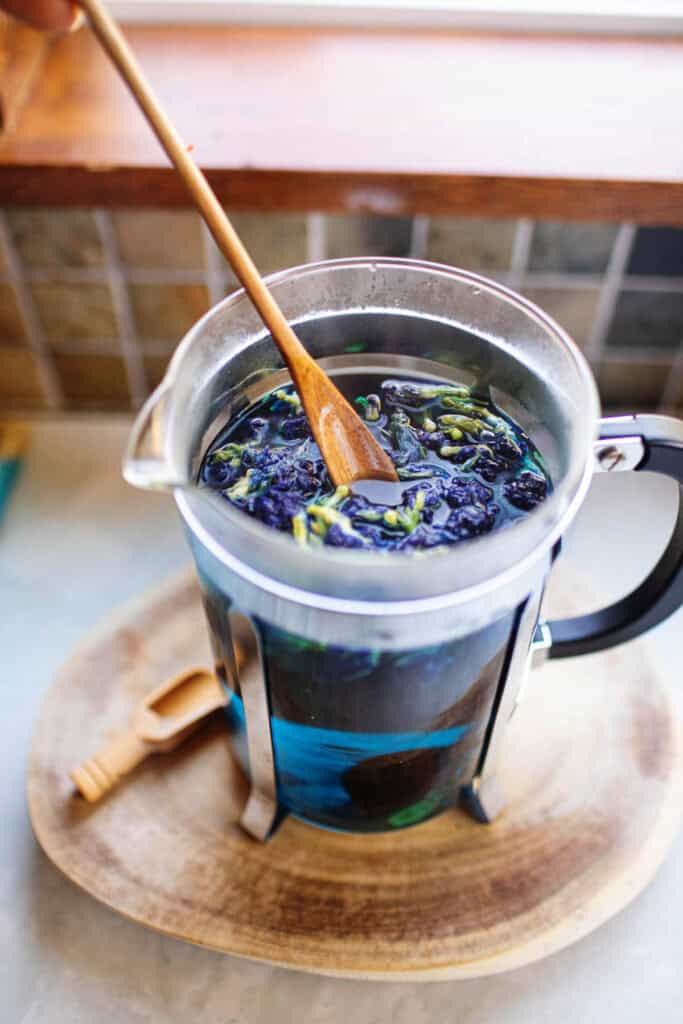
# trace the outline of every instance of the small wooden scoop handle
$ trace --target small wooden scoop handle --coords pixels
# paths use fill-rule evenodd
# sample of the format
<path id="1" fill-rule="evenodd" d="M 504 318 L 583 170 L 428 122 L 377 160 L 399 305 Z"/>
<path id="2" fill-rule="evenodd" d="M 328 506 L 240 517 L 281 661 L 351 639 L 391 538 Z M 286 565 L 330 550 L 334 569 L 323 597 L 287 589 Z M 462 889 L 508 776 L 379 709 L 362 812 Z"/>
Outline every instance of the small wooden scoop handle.
<path id="1" fill-rule="evenodd" d="M 70 776 L 80 793 L 90 802 L 95 802 L 115 786 L 120 778 L 131 771 L 145 759 L 152 751 L 151 747 L 131 730 L 116 736 L 108 745 L 71 772 Z"/>
<path id="2" fill-rule="evenodd" d="M 117 735 L 96 754 L 71 772 L 70 776 L 80 793 L 90 802 L 95 802 L 115 786 L 120 778 L 131 771 L 152 753 L 167 753 L 176 748 L 215 711 L 227 702 L 227 696 L 215 674 L 202 669 L 190 669 L 164 683 L 144 699 L 133 712 L 129 729 Z M 236 660 L 239 666 L 244 662 L 244 656 L 239 646 L 236 651 Z M 166 700 L 165 711 L 160 708 Z"/>

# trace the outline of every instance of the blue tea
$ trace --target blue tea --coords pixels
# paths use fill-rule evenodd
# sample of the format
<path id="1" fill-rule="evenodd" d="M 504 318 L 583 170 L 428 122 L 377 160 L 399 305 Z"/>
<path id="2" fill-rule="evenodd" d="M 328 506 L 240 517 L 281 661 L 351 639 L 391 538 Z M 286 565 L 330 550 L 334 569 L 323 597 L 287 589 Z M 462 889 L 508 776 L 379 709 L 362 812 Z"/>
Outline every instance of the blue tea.
<path id="1" fill-rule="evenodd" d="M 408 635 L 403 650 L 358 649 L 315 642 L 262 621 L 252 622 L 259 634 L 268 691 L 279 801 L 284 810 L 339 830 L 380 831 L 416 824 L 455 804 L 460 788 L 474 776 L 514 631 L 516 611 L 461 639 L 426 647 Z M 306 547 L 327 546 L 405 552 L 406 558 L 512 525 L 545 498 L 550 485 L 541 457 L 522 429 L 492 403 L 473 397 L 464 385 L 389 379 L 370 391 L 366 375 L 344 388 L 394 462 L 404 489 L 400 506 L 382 506 L 331 484 L 294 389 L 284 387 L 264 396 L 229 425 L 210 446 L 200 471 L 200 481 L 244 512 Z M 232 696 L 226 712 L 236 754 L 248 773 L 245 721 L 230 630 L 231 600 L 202 581 L 217 670 Z"/>
<path id="2" fill-rule="evenodd" d="M 377 393 L 351 395 L 367 424 L 394 463 L 404 489 L 399 507 L 388 507 L 354 494 L 351 487 L 333 487 L 294 388 L 280 388 L 263 397 L 227 428 L 210 447 L 200 472 L 200 483 L 216 491 L 242 511 L 279 531 L 291 533 L 299 544 L 383 550 L 415 551 L 448 545 L 506 526 L 523 516 L 546 497 L 549 481 L 539 452 L 519 426 L 489 402 L 473 397 L 466 386 L 390 379 L 382 382 Z"/>

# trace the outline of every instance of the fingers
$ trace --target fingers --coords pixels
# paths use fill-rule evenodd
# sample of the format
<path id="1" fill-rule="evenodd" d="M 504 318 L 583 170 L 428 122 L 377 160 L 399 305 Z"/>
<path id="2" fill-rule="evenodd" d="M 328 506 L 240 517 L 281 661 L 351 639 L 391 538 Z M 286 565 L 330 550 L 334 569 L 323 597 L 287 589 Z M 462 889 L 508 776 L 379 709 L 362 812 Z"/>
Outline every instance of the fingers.
<path id="1" fill-rule="evenodd" d="M 0 7 L 15 16 L 37 28 L 54 31 L 65 31 L 77 28 L 82 19 L 82 13 L 76 5 L 68 0 L 0 0 Z"/>

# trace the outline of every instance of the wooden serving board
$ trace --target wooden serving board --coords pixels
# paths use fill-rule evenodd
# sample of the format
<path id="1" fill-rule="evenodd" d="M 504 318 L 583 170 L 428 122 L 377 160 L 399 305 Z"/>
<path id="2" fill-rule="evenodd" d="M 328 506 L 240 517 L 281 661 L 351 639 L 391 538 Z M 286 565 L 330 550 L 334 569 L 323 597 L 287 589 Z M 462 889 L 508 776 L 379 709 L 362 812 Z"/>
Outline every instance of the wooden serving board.
<path id="1" fill-rule="evenodd" d="M 503 971 L 546 956 L 587 934 L 627 904 L 652 878 L 678 828 L 683 802 L 683 774 L 678 730 L 667 699 L 637 644 L 607 654 L 551 664 L 536 672 L 504 742 L 503 775 L 509 805 L 493 826 L 481 826 L 457 810 L 414 828 L 384 835 L 352 836 L 323 831 L 288 818 L 268 845 L 249 839 L 237 825 L 248 789 L 230 754 L 220 717 L 174 754 L 151 758 L 101 803 L 90 806 L 74 794 L 67 773 L 126 723 L 132 705 L 164 678 L 188 666 L 210 662 L 198 592 L 192 575 L 185 574 L 112 622 L 73 656 L 49 692 L 37 723 L 29 766 L 28 800 L 35 833 L 45 852 L 66 875 L 106 905 L 150 928 L 228 953 L 331 975 L 412 980 L 474 977 Z"/>

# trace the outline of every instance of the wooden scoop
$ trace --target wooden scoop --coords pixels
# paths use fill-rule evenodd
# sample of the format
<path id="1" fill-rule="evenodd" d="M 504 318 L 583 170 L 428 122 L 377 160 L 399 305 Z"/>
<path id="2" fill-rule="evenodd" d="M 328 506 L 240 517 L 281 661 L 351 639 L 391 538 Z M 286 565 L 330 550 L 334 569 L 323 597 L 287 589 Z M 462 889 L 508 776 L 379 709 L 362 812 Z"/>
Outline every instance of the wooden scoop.
<path id="1" fill-rule="evenodd" d="M 244 287 L 282 354 L 301 399 L 307 417 L 333 483 L 337 486 L 350 484 L 357 480 L 398 480 L 393 463 L 356 413 L 329 378 L 304 349 L 266 285 L 200 169 L 192 158 L 153 94 L 133 54 L 117 26 L 99 0 L 79 0 L 94 32 L 115 65 L 186 186 L 218 245 Z"/>
<path id="2" fill-rule="evenodd" d="M 207 670 L 194 669 L 184 672 L 158 687 L 137 706 L 132 715 L 130 728 L 113 739 L 93 757 L 71 772 L 70 776 L 81 794 L 90 802 L 97 801 L 114 786 L 123 775 L 128 773 L 152 753 L 166 753 L 176 748 L 212 713 L 227 703 L 228 697 L 217 677 Z"/>

